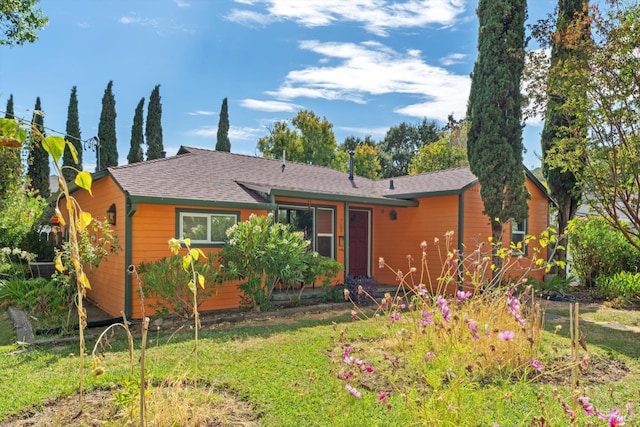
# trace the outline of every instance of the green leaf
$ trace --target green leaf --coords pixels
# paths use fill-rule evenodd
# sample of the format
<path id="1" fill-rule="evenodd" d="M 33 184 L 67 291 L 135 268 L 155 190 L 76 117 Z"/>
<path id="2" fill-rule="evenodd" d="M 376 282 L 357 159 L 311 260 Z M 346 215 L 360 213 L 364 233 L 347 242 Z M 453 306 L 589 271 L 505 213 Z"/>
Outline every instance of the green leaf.
<path id="1" fill-rule="evenodd" d="M 65 146 L 66 142 L 64 138 L 60 136 L 48 136 L 44 138 L 42 145 L 46 152 L 50 154 L 53 158 L 54 162 L 58 163 L 64 151 Z"/>
<path id="2" fill-rule="evenodd" d="M 75 164 L 78 164 L 78 158 L 77 151 L 75 147 L 70 141 L 66 141 L 66 144 L 72 156 L 73 160 Z"/>
<path id="3" fill-rule="evenodd" d="M 196 293 L 196 287 L 193 281 L 194 280 L 190 280 L 187 285 L 191 292 L 194 294 Z"/>
<path id="4" fill-rule="evenodd" d="M 77 175 L 75 179 L 75 184 L 82 188 L 86 190 L 92 195 L 91 187 L 92 185 L 92 177 L 90 173 L 86 171 L 82 171 L 77 174 Z"/>

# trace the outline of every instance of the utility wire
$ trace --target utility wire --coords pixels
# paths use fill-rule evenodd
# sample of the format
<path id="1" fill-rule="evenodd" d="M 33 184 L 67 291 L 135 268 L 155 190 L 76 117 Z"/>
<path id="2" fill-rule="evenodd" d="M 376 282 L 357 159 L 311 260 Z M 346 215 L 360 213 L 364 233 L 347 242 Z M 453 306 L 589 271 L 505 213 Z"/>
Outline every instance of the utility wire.
<path id="1" fill-rule="evenodd" d="M 87 143 L 91 141 L 96 139 L 97 137 L 95 136 L 88 138 L 85 140 L 83 140 L 74 136 L 67 136 L 66 133 L 61 132 L 56 130 L 49 127 L 43 126 L 43 130 L 44 129 L 52 133 L 60 135 L 65 137 L 66 138 L 72 139 L 77 141 L 81 143 Z M 12 113 L 14 119 L 16 119 L 25 123 L 32 123 L 26 119 L 22 117 L 18 117 L 14 114 Z M 0 114 L 5 114 L 6 116 L 7 111 L 0 110 Z"/>

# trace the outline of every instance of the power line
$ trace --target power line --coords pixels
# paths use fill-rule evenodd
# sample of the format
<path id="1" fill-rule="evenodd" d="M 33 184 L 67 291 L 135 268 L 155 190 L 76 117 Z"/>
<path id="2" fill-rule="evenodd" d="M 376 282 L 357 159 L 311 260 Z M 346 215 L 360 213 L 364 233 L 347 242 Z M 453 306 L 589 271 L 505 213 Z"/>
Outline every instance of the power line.
<path id="1" fill-rule="evenodd" d="M 81 143 L 86 144 L 90 142 L 95 140 L 98 136 L 94 136 L 83 140 L 74 136 L 67 136 L 66 133 L 61 132 L 46 126 L 42 126 L 42 128 L 52 133 L 57 134 L 66 138 L 72 139 Z M 19 121 L 26 123 L 32 123 L 23 117 L 19 117 L 12 113 L 13 118 Z M 6 116 L 7 111 L 0 110 L 0 114 L 5 114 Z"/>

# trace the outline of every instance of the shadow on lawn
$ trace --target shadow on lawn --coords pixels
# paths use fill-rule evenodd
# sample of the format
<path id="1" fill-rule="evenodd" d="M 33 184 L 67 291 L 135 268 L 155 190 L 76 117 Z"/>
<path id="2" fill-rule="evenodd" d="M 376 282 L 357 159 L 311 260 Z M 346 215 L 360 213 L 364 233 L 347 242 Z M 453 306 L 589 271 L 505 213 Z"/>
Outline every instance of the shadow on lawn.
<path id="1" fill-rule="evenodd" d="M 580 322 L 580 331 L 585 337 L 587 347 L 591 346 L 595 346 L 605 351 L 618 353 L 636 360 L 640 360 L 640 346 L 637 345 L 640 338 L 640 333 L 628 330 L 617 329 L 581 319 Z M 567 317 L 554 315 L 545 321 L 544 329 L 549 332 L 554 333 L 563 337 L 570 338 L 569 318 Z M 562 325 L 561 329 L 556 331 L 556 325 Z M 588 312 L 581 309 L 582 313 Z"/>

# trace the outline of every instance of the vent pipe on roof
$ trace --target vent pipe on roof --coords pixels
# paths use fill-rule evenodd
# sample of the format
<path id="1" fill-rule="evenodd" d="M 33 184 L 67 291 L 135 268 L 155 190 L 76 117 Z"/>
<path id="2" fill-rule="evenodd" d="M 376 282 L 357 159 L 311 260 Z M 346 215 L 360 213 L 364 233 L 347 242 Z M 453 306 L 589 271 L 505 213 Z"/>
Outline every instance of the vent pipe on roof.
<path id="1" fill-rule="evenodd" d="M 162 150 L 164 151 L 161 151 L 160 158 L 166 158 L 166 151 Z"/>
<path id="2" fill-rule="evenodd" d="M 285 171 L 286 163 L 286 150 L 283 150 L 282 155 L 282 162 L 281 171 L 283 172 Z"/>
<path id="3" fill-rule="evenodd" d="M 394 184 L 394 182 L 392 178 L 389 182 L 389 188 L 390 190 L 394 190 L 395 189 Z"/>
<path id="4" fill-rule="evenodd" d="M 349 177 L 348 179 L 352 181 L 354 180 L 354 151 L 352 150 L 348 152 L 350 157 L 349 162 Z"/>

